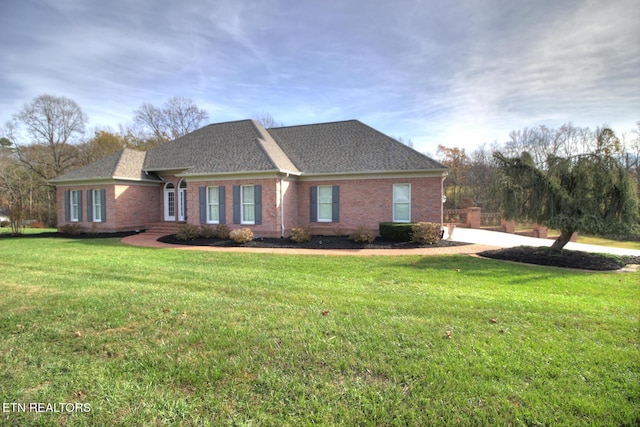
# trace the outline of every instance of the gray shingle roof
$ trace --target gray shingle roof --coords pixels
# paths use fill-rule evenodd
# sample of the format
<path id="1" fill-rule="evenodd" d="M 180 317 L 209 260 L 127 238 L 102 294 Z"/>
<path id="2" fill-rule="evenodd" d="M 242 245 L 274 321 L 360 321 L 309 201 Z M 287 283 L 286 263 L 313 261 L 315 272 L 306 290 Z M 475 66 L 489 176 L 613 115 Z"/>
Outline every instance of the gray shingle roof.
<path id="1" fill-rule="evenodd" d="M 143 165 L 147 152 L 145 152 L 126 148 L 85 166 L 69 172 L 62 176 L 49 181 L 54 183 L 58 182 L 88 180 L 101 179 L 120 179 L 146 181 L 155 181 L 160 179 L 143 173 Z"/>
<path id="2" fill-rule="evenodd" d="M 268 129 L 270 133 L 297 167 L 306 174 L 374 172 L 393 171 L 418 171 L 440 169 L 445 170 L 445 166 L 403 144 L 356 120 L 277 128 Z"/>
<path id="3" fill-rule="evenodd" d="M 291 172 L 297 172 L 294 166 L 273 140 L 266 130 L 252 120 L 232 122 L 209 125 L 175 140 L 169 142 L 149 151 L 144 166 L 145 170 L 154 171 L 177 169 L 186 169 L 185 174 L 207 174 L 241 172 L 285 170 Z"/>
<path id="4" fill-rule="evenodd" d="M 368 173 L 387 172 L 446 170 L 445 166 L 366 125 L 356 120 L 266 129 L 253 120 L 244 120 L 209 125 L 146 152 L 126 149 L 51 181 L 59 182 L 109 178 L 119 178 L 139 180 L 154 180 L 153 175 L 146 175 L 145 171 L 150 172 L 174 170 L 185 175 L 199 175 L 269 171 L 277 171 L 306 174 Z"/>

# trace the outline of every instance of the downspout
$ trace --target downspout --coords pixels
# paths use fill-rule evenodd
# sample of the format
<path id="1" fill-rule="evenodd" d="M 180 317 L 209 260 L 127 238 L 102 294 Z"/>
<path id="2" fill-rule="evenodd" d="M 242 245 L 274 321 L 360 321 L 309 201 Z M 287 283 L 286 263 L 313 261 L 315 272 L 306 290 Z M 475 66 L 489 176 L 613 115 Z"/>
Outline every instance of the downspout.
<path id="1" fill-rule="evenodd" d="M 283 183 L 283 179 L 281 176 L 280 181 L 280 206 L 281 234 L 281 238 L 284 238 L 285 233 L 284 216 L 284 194 Z M 289 176 L 288 172 L 287 174 L 287 178 Z"/>

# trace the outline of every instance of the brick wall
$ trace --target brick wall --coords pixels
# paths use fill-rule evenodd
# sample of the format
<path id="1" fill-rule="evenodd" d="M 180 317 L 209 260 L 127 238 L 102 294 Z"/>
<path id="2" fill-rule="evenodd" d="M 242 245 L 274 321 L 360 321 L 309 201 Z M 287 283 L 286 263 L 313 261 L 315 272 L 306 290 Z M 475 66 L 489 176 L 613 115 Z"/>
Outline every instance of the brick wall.
<path id="1" fill-rule="evenodd" d="M 377 232 L 380 222 L 388 222 L 393 220 L 393 184 L 411 184 L 411 222 L 425 221 L 438 223 L 442 223 L 442 177 L 436 177 L 432 178 L 397 178 L 321 181 L 306 181 L 298 184 L 298 222 L 302 225 L 310 225 L 313 234 L 348 234 L 362 225 Z M 340 215 L 339 222 L 331 223 L 310 222 L 310 187 L 318 185 L 338 185 L 340 189 Z"/>
<path id="2" fill-rule="evenodd" d="M 393 211 L 393 184 L 411 184 L 411 218 L 413 222 L 425 221 L 442 223 L 442 177 L 427 178 L 397 178 L 315 181 L 296 181 L 292 179 L 265 178 L 228 180 L 195 181 L 187 183 L 187 223 L 199 225 L 199 186 L 224 186 L 226 194 L 225 207 L 226 222 L 230 229 L 248 227 L 257 235 L 267 237 L 279 237 L 281 233 L 281 206 L 284 198 L 284 220 L 285 236 L 289 235 L 291 227 L 309 225 L 313 234 L 347 234 L 362 225 L 377 232 L 380 222 L 392 221 Z M 164 220 L 164 185 L 120 184 L 105 185 L 61 186 L 57 188 L 58 226 L 65 224 L 64 195 L 65 190 L 83 190 L 82 202 L 83 220 L 79 224 L 83 229 L 107 232 L 142 229 L 153 223 Z M 256 225 L 233 224 L 233 185 L 262 185 L 262 224 Z M 340 187 L 340 222 L 330 223 L 310 222 L 310 187 L 318 185 L 336 185 Z M 92 223 L 86 219 L 86 193 L 87 189 L 106 189 L 106 222 Z M 165 182 L 172 182 L 176 189 L 176 221 L 177 211 L 179 177 L 164 177 Z"/>
<path id="3" fill-rule="evenodd" d="M 199 209 L 199 187 L 216 186 L 225 186 L 225 209 L 226 223 L 230 229 L 243 228 L 250 228 L 256 236 L 271 237 L 280 237 L 280 214 L 279 208 L 280 204 L 279 179 L 275 178 L 267 179 L 249 179 L 227 180 L 195 181 L 187 183 L 187 206 L 188 214 L 187 223 L 196 225 L 200 224 Z M 233 187 L 237 185 L 262 185 L 262 224 L 255 225 L 237 224 L 233 224 Z"/>
<path id="4" fill-rule="evenodd" d="M 157 186 L 141 185 L 102 184 L 98 185 L 58 186 L 56 190 L 57 210 L 57 220 L 58 228 L 67 223 L 65 216 L 65 191 L 72 190 L 82 190 L 82 221 L 77 222 L 83 231 L 94 232 L 104 232 L 127 231 L 145 228 L 148 224 L 160 221 L 162 189 Z M 98 222 L 92 222 L 87 216 L 87 190 L 102 190 L 106 191 L 106 221 Z"/>

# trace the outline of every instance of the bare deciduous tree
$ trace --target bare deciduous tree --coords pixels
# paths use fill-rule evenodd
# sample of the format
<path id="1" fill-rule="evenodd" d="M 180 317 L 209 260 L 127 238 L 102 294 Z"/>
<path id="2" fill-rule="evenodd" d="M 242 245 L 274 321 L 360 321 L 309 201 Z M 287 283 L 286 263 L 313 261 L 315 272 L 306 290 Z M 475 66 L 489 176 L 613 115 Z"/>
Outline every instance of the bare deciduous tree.
<path id="1" fill-rule="evenodd" d="M 208 113 L 200 108 L 190 99 L 182 97 L 172 97 L 159 108 L 149 103 L 142 104 L 138 109 L 134 111 L 134 122 L 145 129 L 157 143 L 163 143 L 177 138 L 193 131 L 201 127 L 208 119 Z"/>
<path id="2" fill-rule="evenodd" d="M 265 128 L 272 128 L 281 127 L 285 126 L 285 124 L 274 119 L 270 113 L 262 111 L 264 112 L 257 113 L 252 116 L 252 119 L 259 123 Z"/>
<path id="3" fill-rule="evenodd" d="M 73 100 L 65 97 L 58 97 L 44 94 L 24 106 L 22 110 L 13 116 L 13 121 L 8 124 L 8 138 L 14 144 L 19 160 L 46 180 L 56 177 L 77 164 L 77 149 L 73 144 L 78 142 L 84 133 L 87 117 Z M 22 140 L 22 134 L 27 141 Z"/>

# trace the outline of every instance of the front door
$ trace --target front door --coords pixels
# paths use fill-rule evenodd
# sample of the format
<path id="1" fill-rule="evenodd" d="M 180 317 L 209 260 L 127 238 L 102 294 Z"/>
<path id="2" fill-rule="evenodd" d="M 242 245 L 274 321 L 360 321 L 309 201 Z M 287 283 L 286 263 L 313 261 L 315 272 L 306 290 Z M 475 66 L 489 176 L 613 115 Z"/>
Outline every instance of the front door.
<path id="1" fill-rule="evenodd" d="M 164 191 L 164 221 L 175 221 L 176 217 L 175 216 L 176 205 L 175 200 L 175 186 L 171 183 L 166 183 Z"/>

